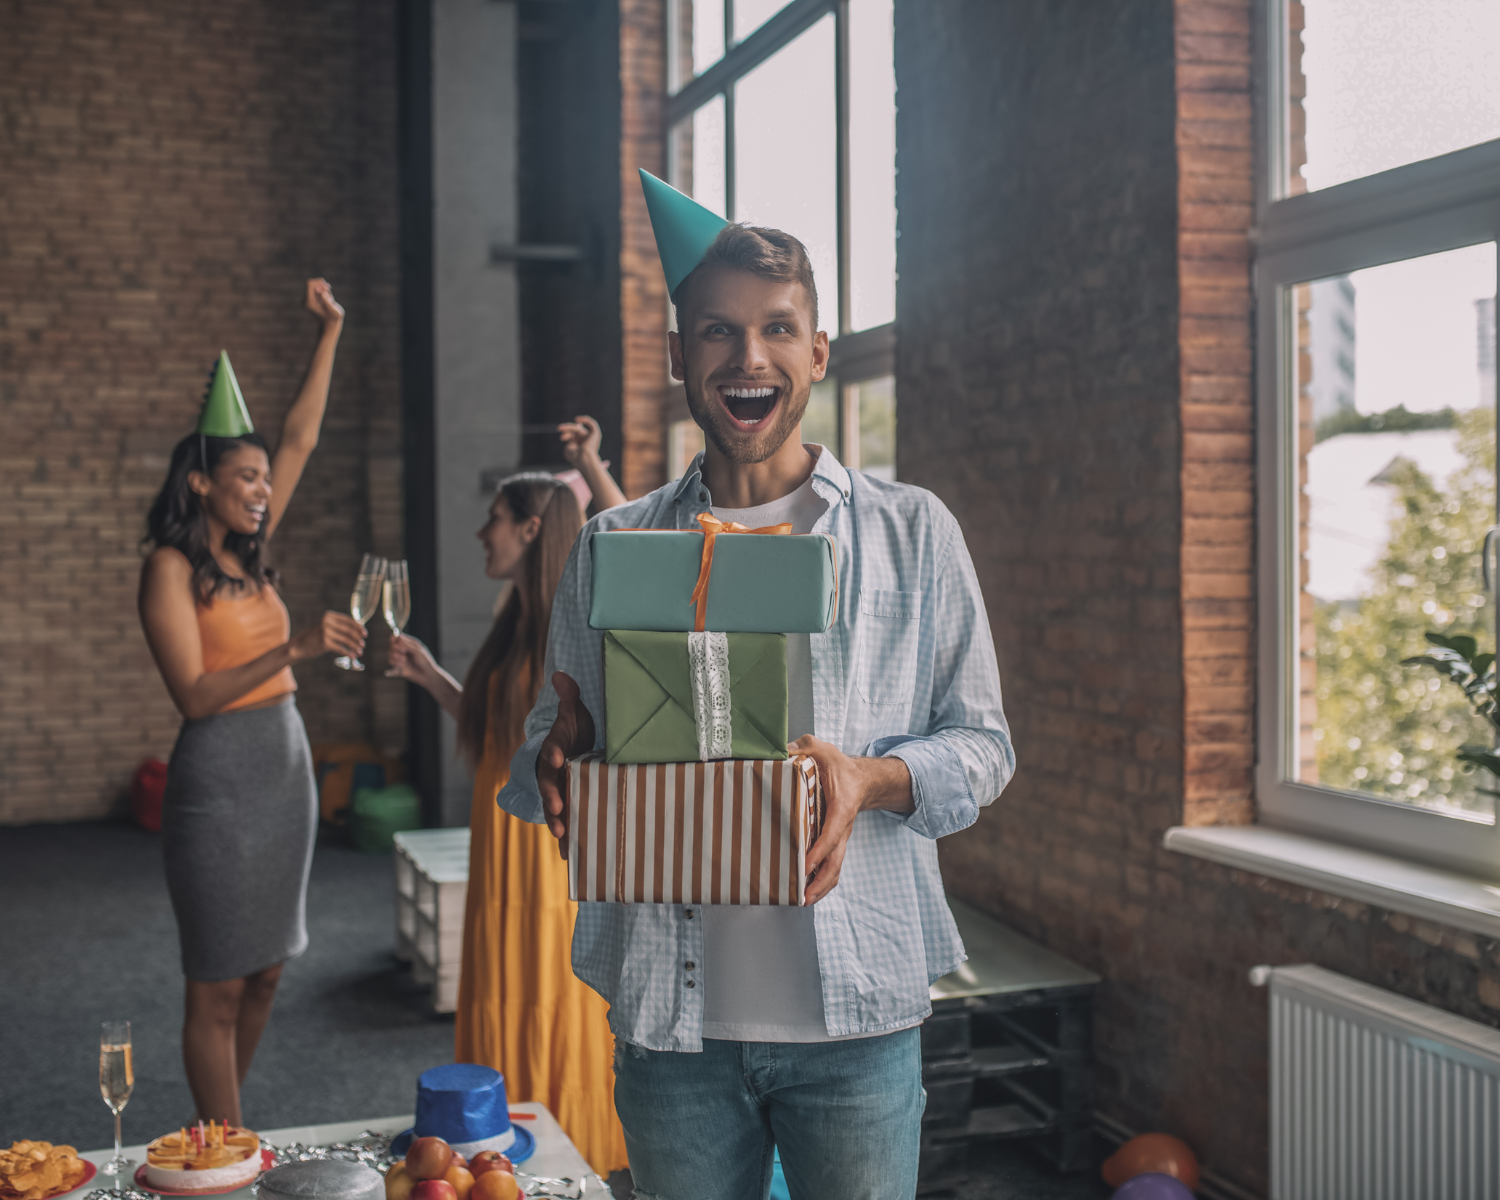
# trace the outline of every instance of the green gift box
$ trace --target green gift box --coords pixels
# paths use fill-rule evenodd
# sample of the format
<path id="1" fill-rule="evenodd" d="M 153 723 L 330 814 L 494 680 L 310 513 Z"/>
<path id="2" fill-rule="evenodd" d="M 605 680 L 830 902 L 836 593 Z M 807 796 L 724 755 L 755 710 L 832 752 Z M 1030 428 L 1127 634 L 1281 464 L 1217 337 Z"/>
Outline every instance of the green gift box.
<path id="1" fill-rule="evenodd" d="M 608 630 L 602 639 L 605 712 L 605 760 L 612 764 L 691 762 L 719 759 L 782 759 L 786 758 L 788 701 L 784 634 L 776 634 Z"/>
<path id="2" fill-rule="evenodd" d="M 831 627 L 837 611 L 837 568 L 833 538 L 823 534 L 783 535 L 720 532 L 713 538 L 704 630 L 755 633 L 821 632 Z M 593 587 L 589 625 L 601 630 L 689 631 L 695 629 L 696 607 L 693 600 L 705 549 L 705 534 L 687 530 L 614 530 L 594 534 L 591 540 Z"/>

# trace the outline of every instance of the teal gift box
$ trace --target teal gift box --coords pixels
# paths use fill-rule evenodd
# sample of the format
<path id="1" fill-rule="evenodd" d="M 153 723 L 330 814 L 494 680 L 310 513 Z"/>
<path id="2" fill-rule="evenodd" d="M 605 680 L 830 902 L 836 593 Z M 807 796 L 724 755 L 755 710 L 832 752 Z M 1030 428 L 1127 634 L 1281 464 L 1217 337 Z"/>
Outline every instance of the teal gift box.
<path id="1" fill-rule="evenodd" d="M 831 626 L 837 613 L 837 563 L 833 538 L 825 534 L 789 535 L 720 532 L 714 536 L 703 630 L 714 632 L 779 633 L 822 632 Z M 705 533 L 685 530 L 613 530 L 594 534 L 591 543 L 593 586 L 590 625 L 597 629 L 679 632 L 694 631 L 697 613 L 694 595 L 704 558 Z"/>

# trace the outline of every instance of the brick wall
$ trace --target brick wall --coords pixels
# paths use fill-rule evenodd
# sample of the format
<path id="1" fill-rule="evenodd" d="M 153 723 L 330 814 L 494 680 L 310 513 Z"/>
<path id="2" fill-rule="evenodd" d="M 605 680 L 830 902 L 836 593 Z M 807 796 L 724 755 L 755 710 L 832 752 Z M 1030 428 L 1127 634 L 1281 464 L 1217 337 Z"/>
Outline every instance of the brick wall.
<path id="1" fill-rule="evenodd" d="M 1250 0 L 1065 0 L 1049 5 L 997 5 L 985 0 L 897 0 L 900 477 L 934 489 L 960 517 L 988 602 L 1020 767 L 1015 782 L 974 828 L 939 844 L 948 888 L 1104 975 L 1096 1018 L 1097 1105 L 1133 1130 L 1164 1129 L 1186 1138 L 1215 1173 L 1263 1195 L 1267 1158 L 1267 995 L 1247 983 L 1255 964 L 1310 962 L 1489 1024 L 1500 1024 L 1500 957 L 1492 941 L 1163 851 L 1163 831 L 1184 821 L 1240 821 L 1250 814 L 1250 532 Z"/>
<path id="2" fill-rule="evenodd" d="M 343 604 L 361 550 L 399 553 L 401 532 L 392 5 L 330 0 L 294 5 L 170 0 L 143 6 L 118 0 L 13 0 L 0 6 L 0 296 L 0 563 L 0 645 L 0 821 L 73 820 L 109 812 L 141 759 L 169 753 L 178 723 L 139 631 L 134 604 L 144 512 L 162 479 L 170 446 L 192 428 L 207 368 L 220 348 L 229 349 L 256 424 L 274 438 L 312 347 L 315 325 L 300 309 L 302 279 L 324 273 L 349 312 L 324 434 L 274 548 L 295 626 Z M 312 737 L 402 742 L 404 690 L 375 672 L 351 676 L 322 661 L 299 669 L 302 707 Z"/>

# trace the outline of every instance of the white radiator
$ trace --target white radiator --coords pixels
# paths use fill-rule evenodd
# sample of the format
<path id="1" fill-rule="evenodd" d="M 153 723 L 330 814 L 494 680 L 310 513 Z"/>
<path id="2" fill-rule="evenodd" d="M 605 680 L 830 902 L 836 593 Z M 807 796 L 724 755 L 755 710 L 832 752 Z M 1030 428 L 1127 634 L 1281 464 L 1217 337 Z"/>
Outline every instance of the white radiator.
<path id="1" fill-rule="evenodd" d="M 1271 1200 L 1500 1200 L 1500 1031 L 1310 965 L 1255 969 L 1251 981 L 1271 987 L 1270 1042 Z"/>

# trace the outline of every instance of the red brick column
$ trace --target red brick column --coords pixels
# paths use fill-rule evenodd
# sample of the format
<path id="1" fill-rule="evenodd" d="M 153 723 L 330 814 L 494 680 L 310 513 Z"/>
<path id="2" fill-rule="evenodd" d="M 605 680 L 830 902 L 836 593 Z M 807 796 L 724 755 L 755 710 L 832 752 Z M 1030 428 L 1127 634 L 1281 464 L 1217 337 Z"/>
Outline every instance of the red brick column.
<path id="1" fill-rule="evenodd" d="M 1254 203 L 1251 41 L 1252 0 L 1176 0 L 1179 208 L 1180 345 L 1182 437 L 1182 567 L 1184 722 L 1184 823 L 1192 825 L 1249 823 L 1253 816 L 1251 774 L 1254 761 L 1254 662 L 1252 321 L 1249 236 Z"/>
<path id="2" fill-rule="evenodd" d="M 665 176 L 663 105 L 665 97 L 665 10 L 663 0 L 620 0 L 621 162 L 621 317 L 623 349 L 622 410 L 623 460 L 620 473 L 625 494 L 635 499 L 665 482 L 666 429 L 664 411 L 667 383 L 666 331 L 668 295 L 638 175 L 639 168 Z"/>

